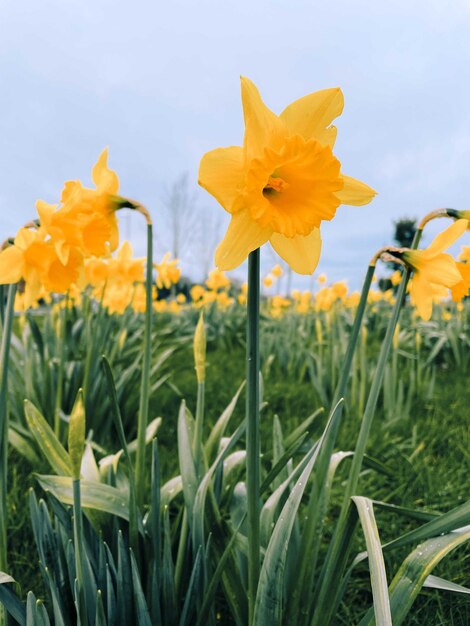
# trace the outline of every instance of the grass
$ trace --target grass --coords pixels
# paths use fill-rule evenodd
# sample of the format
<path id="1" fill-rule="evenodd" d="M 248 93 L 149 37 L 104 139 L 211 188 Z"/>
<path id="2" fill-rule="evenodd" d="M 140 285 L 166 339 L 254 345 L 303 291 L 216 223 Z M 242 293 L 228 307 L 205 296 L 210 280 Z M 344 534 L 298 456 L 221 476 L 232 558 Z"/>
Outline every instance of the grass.
<path id="1" fill-rule="evenodd" d="M 417 402 L 409 417 L 388 420 L 379 412 L 375 421 L 368 449 L 391 470 L 387 476 L 368 470 L 361 476 L 360 493 L 369 497 L 402 505 L 444 512 L 460 504 L 467 497 L 470 438 L 467 421 L 470 391 L 466 372 L 446 369 L 444 361 L 437 370 L 435 395 L 432 402 Z M 10 459 L 9 496 L 10 528 L 9 532 L 10 572 L 21 583 L 23 593 L 32 588 L 41 597 L 44 592 L 29 522 L 27 490 L 36 483 L 27 462 L 12 452 Z M 161 388 L 151 400 L 149 417 L 160 416 L 164 418 L 159 434 L 163 475 L 172 476 L 176 469 L 176 424 L 179 405 L 183 397 L 191 410 L 195 411 L 196 391 L 193 362 L 190 345 L 184 345 L 170 358 L 171 383 Z M 271 441 L 273 415 L 278 414 L 286 433 L 319 406 L 317 396 L 309 378 L 271 366 L 265 378 L 265 400 L 267 404 L 261 415 L 261 442 Z M 244 376 L 244 347 L 234 342 L 229 350 L 219 336 L 210 342 L 207 355 L 208 365 L 206 388 L 206 423 L 212 425 L 233 396 Z M 406 623 L 412 626 L 425 624 L 431 626 L 447 625 L 463 626 L 469 623 L 469 598 L 425 589 L 416 602 Z M 368 573 L 364 567 L 356 573 L 338 619 L 338 625 L 354 625 L 371 602 Z M 442 563 L 434 573 L 466 586 L 470 585 L 469 549 L 464 547 Z M 382 540 L 396 536 L 408 529 L 403 519 L 378 512 L 377 518 Z M 358 418 L 351 414 L 346 416 L 337 447 L 348 451 L 357 438 Z M 334 494 L 334 501 L 339 502 L 348 469 L 347 460 L 341 467 Z M 389 581 L 399 564 L 398 556 L 404 556 L 405 552 L 386 559 Z M 237 408 L 234 423 L 240 422 L 244 416 L 244 405 L 242 401 Z M 320 418 L 315 435 L 319 433 L 325 422 Z"/>

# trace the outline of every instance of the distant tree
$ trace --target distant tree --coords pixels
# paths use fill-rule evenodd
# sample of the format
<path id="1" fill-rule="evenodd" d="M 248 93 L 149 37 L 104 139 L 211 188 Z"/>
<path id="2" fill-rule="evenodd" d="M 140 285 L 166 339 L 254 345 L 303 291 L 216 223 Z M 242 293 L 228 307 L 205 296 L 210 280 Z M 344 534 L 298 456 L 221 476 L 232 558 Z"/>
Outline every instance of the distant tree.
<path id="1" fill-rule="evenodd" d="M 410 247 L 417 229 L 417 219 L 404 217 L 394 222 L 394 242 L 400 247 Z"/>
<path id="2" fill-rule="evenodd" d="M 186 256 L 191 243 L 191 237 L 198 220 L 197 210 L 195 209 L 196 201 L 195 190 L 191 189 L 189 182 L 189 178 L 187 173 L 183 173 L 174 182 L 166 192 L 163 201 L 164 210 L 166 214 L 169 238 L 167 241 L 166 250 L 169 250 L 174 258 L 179 258 Z"/>
<path id="3" fill-rule="evenodd" d="M 393 242 L 399 247 L 409 248 L 411 245 L 417 229 L 417 221 L 415 218 L 403 217 L 393 223 L 394 227 Z M 393 287 L 393 286 L 389 278 L 381 278 L 378 285 L 380 290 L 385 291 Z M 394 262 L 390 262 L 386 264 L 390 269 L 393 272 L 397 270 L 401 272 L 403 269 L 403 265 Z"/>

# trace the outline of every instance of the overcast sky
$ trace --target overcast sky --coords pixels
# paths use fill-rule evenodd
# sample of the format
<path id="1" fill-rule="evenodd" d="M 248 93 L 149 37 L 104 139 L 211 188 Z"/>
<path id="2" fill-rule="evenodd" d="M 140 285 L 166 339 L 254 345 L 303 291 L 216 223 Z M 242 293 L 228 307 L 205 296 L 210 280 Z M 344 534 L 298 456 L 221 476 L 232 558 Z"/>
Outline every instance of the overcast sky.
<path id="1" fill-rule="evenodd" d="M 215 147 L 241 144 L 243 133 L 239 76 L 246 75 L 256 83 L 267 105 L 278 114 L 289 102 L 317 89 L 340 86 L 345 94 L 345 113 L 336 121 L 339 131 L 335 151 L 346 173 L 365 181 L 380 193 L 368 207 L 340 207 L 334 221 L 322 227 L 324 248 L 319 268 L 333 279 L 346 278 L 355 288 L 371 255 L 381 246 L 391 242 L 392 221 L 403 216 L 421 216 L 430 209 L 445 206 L 467 209 L 470 165 L 470 0 L 377 1 L 221 0 L 118 1 L 113 0 L 0 0 L 0 140 L 0 221 L 2 237 L 12 234 L 33 215 L 36 198 L 57 202 L 64 180 L 78 178 L 90 185 L 90 168 L 103 148 L 109 145 L 111 166 L 119 173 L 122 194 L 141 200 L 151 210 L 155 223 L 159 256 L 169 239 L 161 207 L 165 191 L 184 170 L 196 192 L 198 164 L 202 153 Z M 200 189 L 194 210 L 214 222 L 226 218 L 223 210 Z M 142 228 L 136 215 L 131 223 L 124 219 L 123 234 L 130 234 L 138 251 L 142 253 Z M 266 268 L 275 257 L 263 251 Z M 182 270 L 194 273 L 187 259 Z"/>

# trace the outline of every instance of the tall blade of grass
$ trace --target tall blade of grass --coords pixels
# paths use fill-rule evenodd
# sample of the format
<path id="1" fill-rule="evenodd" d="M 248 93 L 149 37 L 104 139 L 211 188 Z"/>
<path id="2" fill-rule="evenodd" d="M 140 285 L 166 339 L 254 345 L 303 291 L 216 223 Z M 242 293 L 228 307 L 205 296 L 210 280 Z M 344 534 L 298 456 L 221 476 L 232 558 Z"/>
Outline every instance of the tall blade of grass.
<path id="1" fill-rule="evenodd" d="M 410 609 L 425 581 L 434 568 L 445 556 L 465 542 L 470 540 L 470 525 L 442 536 L 434 537 L 427 540 L 410 553 L 401 566 L 390 585 L 390 601 L 394 626 L 400 626 L 404 621 Z M 357 626 L 372 626 L 375 622 L 372 612 L 370 610 Z"/>
<path id="2" fill-rule="evenodd" d="M 392 626 L 392 620 L 388 590 L 388 586 L 384 560 L 377 526 L 374 514 L 372 501 L 367 498 L 354 495 L 353 500 L 358 510 L 360 520 L 365 538 L 369 563 L 371 585 L 372 589 L 375 620 L 377 626 Z"/>

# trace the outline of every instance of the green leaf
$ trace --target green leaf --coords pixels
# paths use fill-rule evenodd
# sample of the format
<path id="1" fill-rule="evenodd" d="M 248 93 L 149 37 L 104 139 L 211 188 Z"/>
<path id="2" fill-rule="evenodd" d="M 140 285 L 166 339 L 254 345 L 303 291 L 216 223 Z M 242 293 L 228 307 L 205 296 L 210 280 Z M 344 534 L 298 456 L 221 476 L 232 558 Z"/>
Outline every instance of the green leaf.
<path id="1" fill-rule="evenodd" d="M 230 402 L 221 415 L 212 429 L 208 439 L 205 445 L 205 451 L 207 459 L 211 459 L 217 452 L 221 438 L 222 438 L 229 421 L 232 416 L 241 393 L 245 385 L 245 382 L 243 382 Z"/>
<path id="2" fill-rule="evenodd" d="M 82 459 L 85 447 L 85 410 L 83 400 L 83 391 L 79 389 L 70 417 L 68 433 L 68 448 L 73 477 L 80 480 L 80 472 Z"/>
<path id="3" fill-rule="evenodd" d="M 423 587 L 458 593 L 466 594 L 470 594 L 470 589 L 458 584 L 441 578 L 433 575 L 429 575 L 424 582 Z"/>
<path id="4" fill-rule="evenodd" d="M 192 449 L 193 436 L 191 431 L 192 419 L 187 410 L 185 403 L 182 402 L 179 413 L 178 420 L 178 452 L 185 504 L 188 512 L 188 518 L 191 525 L 195 497 L 198 488 L 198 484 Z"/>
<path id="5" fill-rule="evenodd" d="M 81 503 L 84 508 L 94 509 L 117 516 L 128 521 L 129 519 L 128 497 L 117 488 L 104 484 L 83 480 L 81 483 Z M 52 493 L 57 499 L 65 504 L 73 505 L 73 479 L 69 477 L 46 475 L 37 475 L 38 482 L 44 490 Z"/>
<path id="6" fill-rule="evenodd" d="M 8 587 L 8 583 L 15 583 L 15 580 L 10 576 L 4 572 L 0 572 L 0 601 L 11 616 L 22 626 L 26 626 L 26 609 L 15 593 Z"/>
<path id="7" fill-rule="evenodd" d="M 392 582 L 389 590 L 393 624 L 395 626 L 403 624 L 406 617 L 419 592 L 433 569 L 445 556 L 465 542 L 470 540 L 470 526 L 426 540 L 408 555 L 399 569 Z M 373 614 L 370 609 L 358 626 L 371 626 L 375 623 Z"/>
<path id="8" fill-rule="evenodd" d="M 54 471 L 59 475 L 72 476 L 72 467 L 70 457 L 56 436 L 53 430 L 37 408 L 26 399 L 24 404 L 26 420 L 29 428 L 34 438 L 38 444 L 46 459 L 49 463 Z"/>
<path id="9" fill-rule="evenodd" d="M 388 593 L 388 587 L 384 560 L 377 526 L 374 514 L 372 501 L 367 498 L 358 496 L 353 496 L 353 500 L 358 510 L 360 520 L 365 538 L 369 563 L 370 575 L 373 597 L 373 602 L 375 618 L 377 626 L 392 626 L 392 621 L 390 605 Z"/>

